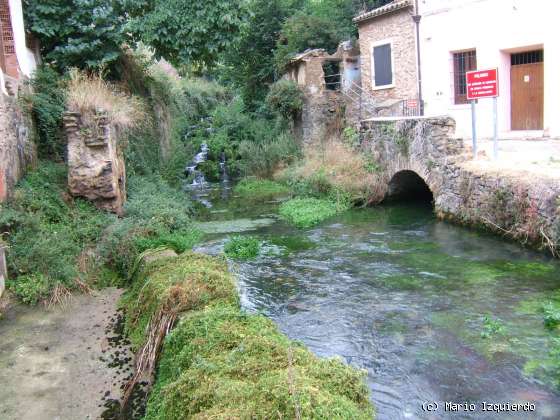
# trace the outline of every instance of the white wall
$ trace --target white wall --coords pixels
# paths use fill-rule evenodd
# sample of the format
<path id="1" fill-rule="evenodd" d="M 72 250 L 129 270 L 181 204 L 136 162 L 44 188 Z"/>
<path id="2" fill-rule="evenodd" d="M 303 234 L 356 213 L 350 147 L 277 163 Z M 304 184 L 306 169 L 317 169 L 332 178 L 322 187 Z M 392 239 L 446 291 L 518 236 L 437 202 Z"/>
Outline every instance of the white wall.
<path id="1" fill-rule="evenodd" d="M 454 105 L 452 52 L 476 48 L 478 69 L 499 67 L 500 95 L 498 101 L 499 132 L 509 131 L 511 127 L 510 88 L 510 52 L 544 48 L 545 54 L 544 64 L 545 70 L 544 129 L 551 135 L 560 137 L 560 50 L 560 24 L 556 21 L 560 8 L 560 2 L 548 0 L 419 0 L 419 9 L 422 16 L 420 37 L 422 62 L 423 92 L 426 115 L 450 114 L 457 121 L 457 136 L 469 137 L 471 133 L 470 104 Z M 492 99 L 479 100 L 477 107 L 479 133 L 481 137 L 491 137 L 493 132 L 492 119 Z"/>
<path id="2" fill-rule="evenodd" d="M 17 58 L 20 69 L 24 76 L 30 77 L 36 67 L 36 62 L 32 51 L 27 48 L 26 42 L 22 6 L 21 0 L 9 0 L 10 11 L 13 33 L 14 31 L 14 40 Z"/>

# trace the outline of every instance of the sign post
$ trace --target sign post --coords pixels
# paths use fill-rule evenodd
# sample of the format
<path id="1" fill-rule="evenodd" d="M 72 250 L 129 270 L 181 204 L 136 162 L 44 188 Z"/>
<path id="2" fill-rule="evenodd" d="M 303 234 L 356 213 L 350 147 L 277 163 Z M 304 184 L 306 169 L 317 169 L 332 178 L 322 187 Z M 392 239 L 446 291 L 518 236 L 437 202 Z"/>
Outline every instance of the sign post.
<path id="1" fill-rule="evenodd" d="M 479 99 L 488 98 L 493 98 L 493 116 L 494 134 L 493 139 L 494 159 L 498 158 L 498 129 L 497 106 L 497 98 L 499 95 L 498 68 L 493 69 L 472 71 L 466 73 L 467 94 L 467 98 L 471 103 L 472 116 L 473 138 L 473 147 L 474 159 L 477 155 L 476 120 L 475 100 Z"/>

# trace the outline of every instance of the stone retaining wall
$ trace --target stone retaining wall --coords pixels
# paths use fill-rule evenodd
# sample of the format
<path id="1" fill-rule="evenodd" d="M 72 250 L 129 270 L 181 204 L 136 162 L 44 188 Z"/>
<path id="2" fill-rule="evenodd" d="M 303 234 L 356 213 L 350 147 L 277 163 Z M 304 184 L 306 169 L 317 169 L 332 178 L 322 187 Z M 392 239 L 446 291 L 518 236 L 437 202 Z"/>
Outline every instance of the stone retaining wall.
<path id="1" fill-rule="evenodd" d="M 17 102 L 16 98 L 12 96 L 8 97 L 0 92 L 0 202 L 6 201 L 11 195 L 14 187 L 17 182 L 25 173 L 27 168 L 35 164 L 36 158 L 36 148 L 31 137 L 31 123 L 23 113 Z"/>
<path id="2" fill-rule="evenodd" d="M 64 127 L 68 142 L 68 180 L 69 192 L 74 196 L 83 197 L 91 201 L 99 208 L 119 214 L 123 214 L 123 206 L 126 199 L 126 177 L 124 160 L 118 144 L 118 130 L 109 121 L 106 113 L 100 109 L 91 115 L 84 115 L 74 112 L 66 112 L 64 118 Z"/>
<path id="3" fill-rule="evenodd" d="M 401 171 L 413 171 L 423 179 L 433 193 L 435 211 L 440 218 L 470 226 L 481 227 L 524 243 L 548 249 L 557 254 L 560 249 L 560 180 L 523 173 L 511 174 L 477 170 L 469 168 L 470 152 L 464 148 L 463 140 L 454 138 L 455 123 L 449 116 L 439 118 L 377 119 L 362 122 L 360 131 L 362 152 L 372 157 L 379 166 L 379 181 L 385 196 L 390 193 L 389 185 L 394 176 Z"/>

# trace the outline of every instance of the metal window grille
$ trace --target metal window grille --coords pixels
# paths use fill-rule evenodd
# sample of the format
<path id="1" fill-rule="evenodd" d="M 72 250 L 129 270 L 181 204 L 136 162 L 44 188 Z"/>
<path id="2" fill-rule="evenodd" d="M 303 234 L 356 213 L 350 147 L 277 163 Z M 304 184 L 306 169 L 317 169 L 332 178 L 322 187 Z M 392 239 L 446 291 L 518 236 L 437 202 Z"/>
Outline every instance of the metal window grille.
<path id="1" fill-rule="evenodd" d="M 531 51 L 513 54 L 511 56 L 511 65 L 519 65 L 537 63 L 544 61 L 544 50 L 534 50 L 536 51 Z"/>
<path id="2" fill-rule="evenodd" d="M 472 50 L 470 51 L 466 51 L 453 53 L 453 73 L 455 104 L 464 104 L 468 102 L 467 99 L 466 72 L 476 70 L 477 66 L 476 54 L 476 50 Z"/>

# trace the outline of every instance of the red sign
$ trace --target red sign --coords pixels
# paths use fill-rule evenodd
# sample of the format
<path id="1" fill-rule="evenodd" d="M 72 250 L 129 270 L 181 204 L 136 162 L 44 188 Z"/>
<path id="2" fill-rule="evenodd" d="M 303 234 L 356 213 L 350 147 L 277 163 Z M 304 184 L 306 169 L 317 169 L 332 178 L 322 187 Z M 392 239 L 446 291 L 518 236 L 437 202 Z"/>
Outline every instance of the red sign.
<path id="1" fill-rule="evenodd" d="M 498 69 L 493 69 L 476 71 L 471 71 L 466 73 L 467 93 L 467 100 L 473 100 L 483 98 L 491 98 L 499 96 Z"/>

